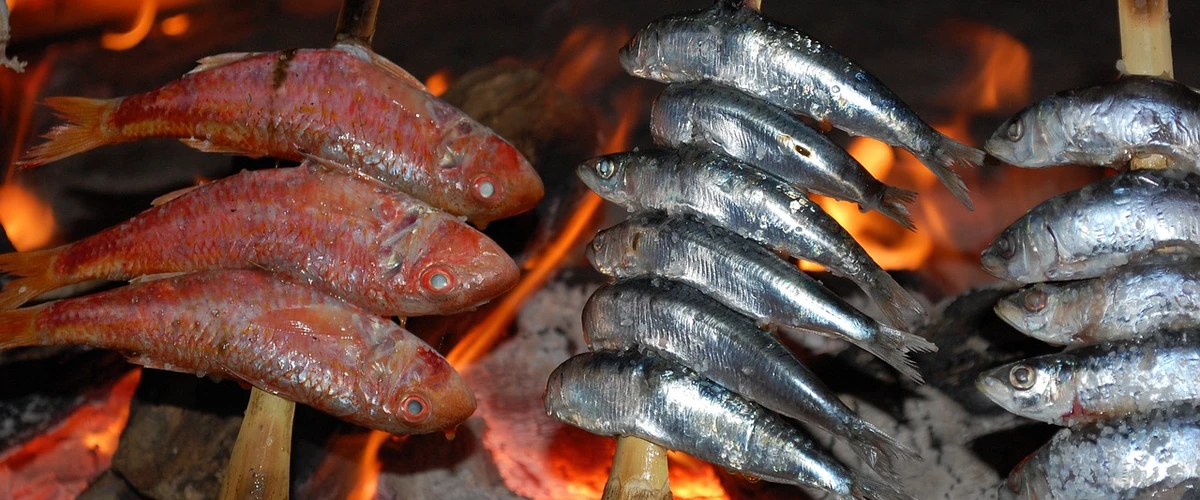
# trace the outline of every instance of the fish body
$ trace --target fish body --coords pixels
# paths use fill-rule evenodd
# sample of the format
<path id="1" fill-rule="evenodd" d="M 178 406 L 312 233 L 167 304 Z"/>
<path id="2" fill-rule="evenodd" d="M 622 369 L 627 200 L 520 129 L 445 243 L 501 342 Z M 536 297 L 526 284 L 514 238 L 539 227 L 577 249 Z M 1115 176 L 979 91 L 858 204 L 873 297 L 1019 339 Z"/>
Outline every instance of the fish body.
<path id="1" fill-rule="evenodd" d="M 1141 338 L 1161 331 L 1200 327 L 1200 263 L 1191 261 L 1174 264 L 1153 262 L 1121 267 L 1099 278 L 1058 283 L 1040 283 L 999 301 L 996 307 L 997 315 L 1021 332 L 1049 343 L 1076 347 L 1093 343 Z"/>
<path id="2" fill-rule="evenodd" d="M 354 169 L 454 214 L 482 223 L 530 210 L 543 195 L 543 186 L 535 171 L 514 147 L 452 106 L 432 95 L 408 73 L 381 57 L 360 47 L 343 45 L 330 49 L 301 49 L 267 53 L 227 54 L 205 58 L 198 69 L 171 83 L 145 93 L 107 100 L 66 97 L 49 98 L 46 103 L 68 121 L 47 133 L 48 141 L 33 148 L 20 165 L 30 168 L 104 145 L 154 137 L 177 138 L 200 150 L 279 158 L 299 161 L 310 155 Z"/>
<path id="3" fill-rule="evenodd" d="M 981 262 L 985 270 L 998 277 L 1020 283 L 1096 278 L 1114 268 L 1162 254 L 1181 254 L 1196 255 L 1200 248 L 1200 175 L 1175 170 L 1138 170 L 1104 179 L 1081 189 L 1057 196 L 1035 207 L 1007 228 L 981 255 Z"/>
<path id="4" fill-rule="evenodd" d="M 725 307 L 692 288 L 669 281 L 636 279 L 600 287 L 589 299 L 583 310 L 583 324 L 586 340 L 592 350 L 647 350 L 688 367 L 726 388 L 770 410 L 817 426 L 845 439 L 858 455 L 886 476 L 895 477 L 893 461 L 913 460 L 918 457 L 848 408 L 771 333 L 758 329 L 751 320 Z"/>
<path id="5" fill-rule="evenodd" d="M 620 60 L 625 69 L 634 76 L 669 83 L 708 80 L 737 89 L 793 112 L 807 116 L 855 135 L 871 137 L 908 150 L 921 160 L 961 202 L 970 207 L 969 193 L 953 168 L 980 165 L 984 153 L 949 138 L 933 129 L 877 78 L 843 55 L 793 27 L 770 20 L 736 0 L 717 0 L 710 9 L 667 16 L 651 23 L 640 31 L 621 49 Z"/>
<path id="6" fill-rule="evenodd" d="M 671 148 L 690 145 L 731 156 L 784 179 L 802 190 L 857 203 L 863 211 L 877 210 L 910 229 L 914 228 L 904 203 L 913 201 L 917 193 L 888 186 L 877 180 L 855 159 L 825 136 L 803 123 L 800 119 L 781 108 L 764 102 L 736 89 L 706 82 L 671 84 L 655 100 L 651 114 L 650 128 L 657 144 Z"/>
<path id="7" fill-rule="evenodd" d="M 144 275 L 228 268 L 257 268 L 279 273 L 382 315 L 415 316 L 467 310 L 493 298 L 516 284 L 519 269 L 495 242 L 456 218 L 379 183 L 302 165 L 294 168 L 247 171 L 194 188 L 113 227 L 79 241 L 53 249 L 0 255 L 0 269 L 18 278 L 8 282 L 0 296 L 0 310 L 11 309 L 49 290 L 91 279 L 126 280 Z"/>
<path id="8" fill-rule="evenodd" d="M 892 487 L 858 475 L 834 459 L 782 417 L 753 403 L 684 367 L 656 356 L 633 353 L 598 352 L 581 354 L 565 361 L 550 376 L 544 400 L 548 414 L 554 418 L 596 434 L 608 436 L 636 436 L 669 449 L 679 450 L 721 467 L 770 481 L 820 488 L 843 498 L 883 500 L 909 498 Z"/>
<path id="9" fill-rule="evenodd" d="M 785 181 L 729 157 L 693 148 L 684 148 L 677 151 L 659 150 L 611 154 L 590 160 L 577 167 L 578 176 L 597 194 L 632 211 L 662 211 L 674 215 L 691 215 L 725 228 L 790 256 L 815 262 L 857 283 L 882 309 L 893 326 L 903 326 L 908 313 L 924 314 L 923 308 L 885 271 L 878 266 L 858 243 L 831 217 L 799 191 Z"/>
<path id="10" fill-rule="evenodd" d="M 906 352 L 936 350 L 936 346 L 919 337 L 884 325 L 857 310 L 792 264 L 760 245 L 721 228 L 686 217 L 669 217 L 656 212 L 636 215 L 622 223 L 599 232 L 586 251 L 588 259 L 598 272 L 619 278 L 659 277 L 683 283 L 750 318 L 759 326 L 811 332 L 851 342 L 872 353 L 906 375 L 919 381 L 921 376 L 914 368 Z"/>
<path id="11" fill-rule="evenodd" d="M 1169 159 L 1171 166 L 1196 172 L 1200 152 L 1200 94 L 1188 86 L 1171 80 L 1139 75 L 1128 75 L 1113 83 L 1061 92 L 1030 105 L 1003 124 L 984 145 L 990 154 L 1012 165 L 1035 168 L 1066 164 L 1113 167 L 1125 167 L 1132 158 L 1149 154 L 1162 155 Z"/>
<path id="12" fill-rule="evenodd" d="M 462 378 L 436 351 L 398 325 L 308 287 L 257 270 L 225 270 L 197 273 L 137 283 L 109 291 L 0 313 L 0 348 L 33 345 L 80 344 L 125 352 L 132 362 L 155 368 L 201 375 L 217 374 L 243 381 L 265 391 L 307 405 L 356 424 L 397 434 L 426 433 L 453 427 L 469 417 L 475 407 L 473 394 Z"/>
<path id="13" fill-rule="evenodd" d="M 1052 424 L 1074 426 L 1098 420 L 1184 403 L 1200 403 L 1200 387 L 1195 382 L 1196 374 L 1200 372 L 1200 331 L 1165 332 L 1150 338 L 1134 341 L 1117 341 L 1086 346 L 1059 353 L 1026 359 L 987 371 L 980 375 L 977 385 L 986 396 L 1012 413 Z"/>
<path id="14" fill-rule="evenodd" d="M 1067 429 L 1059 431 L 1049 442 L 1012 470 L 1000 492 L 1000 499 L 1057 500 L 1088 500 L 1099 499 L 1128 500 L 1158 498 L 1194 498 L 1184 492 L 1196 487 L 1200 473 L 1200 414 L 1193 405 L 1184 406 L 1132 415 L 1090 425 L 1077 430 Z M 1175 495 L 1159 496 L 1167 492 Z"/>

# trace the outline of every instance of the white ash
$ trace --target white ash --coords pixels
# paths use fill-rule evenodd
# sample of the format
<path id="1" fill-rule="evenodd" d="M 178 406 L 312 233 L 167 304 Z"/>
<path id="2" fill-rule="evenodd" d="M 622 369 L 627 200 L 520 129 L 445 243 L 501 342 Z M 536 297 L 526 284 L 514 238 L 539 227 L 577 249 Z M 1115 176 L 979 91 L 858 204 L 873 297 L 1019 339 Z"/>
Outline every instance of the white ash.
<path id="1" fill-rule="evenodd" d="M 0 2 L 0 65 L 8 68 L 18 73 L 23 73 L 26 63 L 13 58 L 9 58 L 6 54 L 7 45 L 10 40 L 11 33 L 9 21 L 9 11 L 7 2 Z"/>

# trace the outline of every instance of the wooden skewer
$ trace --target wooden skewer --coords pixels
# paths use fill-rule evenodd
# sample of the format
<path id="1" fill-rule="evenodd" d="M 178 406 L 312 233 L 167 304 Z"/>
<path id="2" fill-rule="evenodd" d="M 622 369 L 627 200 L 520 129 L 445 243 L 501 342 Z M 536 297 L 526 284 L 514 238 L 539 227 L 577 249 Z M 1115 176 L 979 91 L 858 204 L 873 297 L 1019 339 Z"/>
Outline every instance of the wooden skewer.
<path id="1" fill-rule="evenodd" d="M 370 47 L 375 32 L 376 18 L 379 6 L 379 0 L 344 0 L 339 15 L 334 42 L 338 43 L 343 42 L 353 42 Z"/>
<path id="2" fill-rule="evenodd" d="M 255 388 L 254 387 L 222 485 L 220 499 L 282 500 L 288 498 L 290 485 L 289 476 L 292 427 L 295 403 Z"/>
<path id="3" fill-rule="evenodd" d="M 603 500 L 668 500 L 673 498 L 669 483 L 666 450 L 659 446 L 635 437 L 620 437 L 617 441 L 616 451 L 611 472 L 603 493 Z"/>
<path id="4" fill-rule="evenodd" d="M 1122 49 L 1122 71 L 1127 74 L 1156 76 L 1166 78 L 1173 78 L 1173 67 L 1168 4 L 1167 0 L 1118 0 L 1119 20 Z M 1169 166 L 1166 158 L 1160 155 L 1146 155 L 1132 158 L 1131 169 L 1161 169 Z"/>

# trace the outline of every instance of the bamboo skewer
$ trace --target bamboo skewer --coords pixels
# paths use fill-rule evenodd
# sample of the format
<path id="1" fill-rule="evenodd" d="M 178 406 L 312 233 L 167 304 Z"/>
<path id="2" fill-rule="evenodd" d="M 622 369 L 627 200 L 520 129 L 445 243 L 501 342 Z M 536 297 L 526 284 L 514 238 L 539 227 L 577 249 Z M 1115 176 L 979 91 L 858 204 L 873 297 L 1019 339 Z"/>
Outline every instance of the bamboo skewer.
<path id="1" fill-rule="evenodd" d="M 610 475 L 604 489 L 603 500 L 663 500 L 673 498 L 669 483 L 666 450 L 659 446 L 635 437 L 620 437 L 617 441 L 617 446 Z"/>
<path id="2" fill-rule="evenodd" d="M 1119 20 L 1122 50 L 1122 58 L 1119 68 L 1126 74 L 1155 76 L 1165 78 L 1173 78 L 1173 67 L 1168 4 L 1167 0 L 1118 0 Z M 1131 161 L 1131 169 L 1162 169 L 1168 166 L 1167 159 L 1160 155 L 1135 156 Z"/>

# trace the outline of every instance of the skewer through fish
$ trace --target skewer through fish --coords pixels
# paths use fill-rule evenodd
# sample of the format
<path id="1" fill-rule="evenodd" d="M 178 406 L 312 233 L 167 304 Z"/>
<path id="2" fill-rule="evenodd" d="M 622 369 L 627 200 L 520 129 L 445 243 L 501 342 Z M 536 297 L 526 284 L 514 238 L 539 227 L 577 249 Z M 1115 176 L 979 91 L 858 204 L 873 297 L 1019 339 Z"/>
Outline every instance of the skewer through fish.
<path id="1" fill-rule="evenodd" d="M 675 215 L 693 215 L 790 256 L 816 262 L 859 285 L 879 306 L 893 326 L 905 328 L 907 314 L 924 314 L 924 308 L 868 255 L 862 247 L 831 217 L 802 193 L 783 180 L 728 157 L 691 148 L 683 148 L 677 151 L 659 150 L 611 154 L 590 160 L 578 166 L 578 174 L 585 184 L 602 197 L 633 211 L 659 210 Z"/>
<path id="2" fill-rule="evenodd" d="M 473 393 L 459 374 L 437 352 L 410 333 L 391 322 L 306 286 L 257 270 L 228 270 L 197 273 L 137 283 L 105 292 L 0 313 L 0 349 L 21 346 L 78 344 L 122 351 L 134 362 L 148 367 L 200 375 L 215 374 L 240 380 L 256 387 L 360 425 L 397 434 L 428 433 L 453 427 L 469 417 L 476 407 Z"/>
<path id="3" fill-rule="evenodd" d="M 668 83 L 708 80 L 737 89 L 793 112 L 805 115 L 854 135 L 871 137 L 912 152 L 966 207 L 972 207 L 967 189 L 953 168 L 981 165 L 983 152 L 951 139 L 932 128 L 877 78 L 843 55 L 793 27 L 770 20 L 740 0 L 717 0 L 710 9 L 667 16 L 645 26 L 621 49 L 620 60 L 626 71 L 635 76 Z"/>
<path id="4" fill-rule="evenodd" d="M 629 353 L 596 352 L 578 355 L 566 361 L 550 375 L 544 400 L 547 412 L 551 417 L 599 435 L 612 436 L 636 436 L 669 449 L 679 450 L 721 467 L 770 481 L 819 488 L 844 499 L 875 500 L 911 499 L 891 486 L 860 475 L 835 460 L 781 416 L 750 402 L 687 368 L 652 355 Z"/>
<path id="5" fill-rule="evenodd" d="M 760 245 L 717 226 L 703 223 L 686 216 L 669 217 L 659 213 L 636 214 L 625 222 L 599 232 L 587 249 L 587 257 L 598 272 L 619 278 L 659 277 L 684 283 L 750 318 L 759 326 L 814 333 L 850 342 L 870 352 L 910 378 L 922 381 L 907 353 L 936 351 L 936 346 L 920 337 L 882 324 L 857 310 L 792 264 Z"/>

